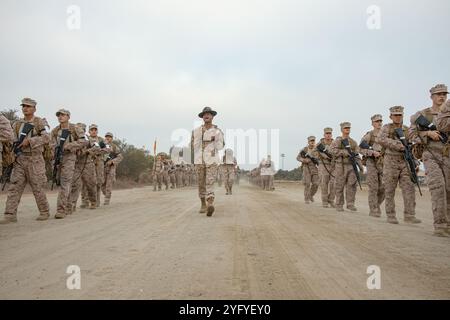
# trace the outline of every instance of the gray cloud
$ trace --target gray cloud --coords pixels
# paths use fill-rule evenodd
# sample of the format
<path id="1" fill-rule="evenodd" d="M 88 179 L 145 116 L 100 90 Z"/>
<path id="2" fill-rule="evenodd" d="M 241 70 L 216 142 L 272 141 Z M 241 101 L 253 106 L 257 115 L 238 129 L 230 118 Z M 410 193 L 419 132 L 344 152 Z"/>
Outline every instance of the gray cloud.
<path id="1" fill-rule="evenodd" d="M 296 166 L 295 156 L 309 134 L 321 135 L 323 126 L 333 126 L 337 132 L 340 121 L 348 120 L 354 124 L 353 135 L 358 139 L 370 128 L 369 117 L 375 113 L 387 114 L 388 107 L 403 103 L 408 115 L 429 104 L 428 89 L 436 83 L 448 83 L 448 38 L 450 4 L 447 0 L 417 1 L 325 1 L 255 1 L 170 0 L 166 1 L 24 1 L 3 0 L 0 5 L 1 77 L 0 107 L 17 106 L 22 96 L 30 96 L 38 100 L 39 113 L 55 123 L 54 111 L 61 105 L 71 109 L 74 121 L 97 122 L 104 131 L 111 130 L 136 145 L 149 147 L 155 137 L 159 138 L 161 148 L 168 149 L 171 144 L 170 135 L 177 128 L 191 129 L 197 114 L 204 105 L 211 105 L 219 111 L 217 122 L 223 128 L 281 129 L 280 148 L 287 156 L 285 164 L 288 169 Z M 382 30 L 371 31 L 366 28 L 366 8 L 373 3 L 381 7 Z M 67 7 L 72 4 L 80 6 L 82 22 L 81 31 L 71 31 L 66 28 Z"/>

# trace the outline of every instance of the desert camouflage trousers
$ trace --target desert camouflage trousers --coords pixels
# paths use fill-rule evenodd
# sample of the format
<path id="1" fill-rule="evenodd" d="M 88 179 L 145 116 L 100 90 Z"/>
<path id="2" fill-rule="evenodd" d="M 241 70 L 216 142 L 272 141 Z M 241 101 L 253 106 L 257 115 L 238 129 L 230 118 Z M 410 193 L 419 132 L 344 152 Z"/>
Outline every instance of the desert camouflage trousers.
<path id="1" fill-rule="evenodd" d="M 72 205 L 72 208 L 75 208 L 79 197 L 80 193 L 83 193 L 83 188 L 85 193 L 84 198 L 82 198 L 82 203 L 86 206 L 89 202 L 93 205 L 97 205 L 97 185 L 96 168 L 94 162 L 91 160 L 82 160 L 76 162 L 75 166 L 75 170 L 70 196 L 70 201 Z"/>
<path id="2" fill-rule="evenodd" d="M 347 206 L 351 206 L 355 204 L 355 200 L 357 185 L 357 178 L 355 173 L 351 164 L 336 163 L 335 168 L 334 174 L 335 178 L 335 185 L 336 207 L 341 209 L 346 201 Z M 344 188 L 345 190 L 345 201 L 344 198 Z"/>
<path id="3" fill-rule="evenodd" d="M 314 172 L 312 174 L 309 168 L 310 167 L 304 166 L 303 169 L 304 194 L 304 200 L 307 201 L 313 201 L 313 196 L 317 193 L 319 185 L 319 177 L 318 173 Z"/>
<path id="4" fill-rule="evenodd" d="M 415 187 L 411 180 L 410 176 L 409 169 L 402 155 L 392 155 L 386 154 L 384 159 L 383 176 L 383 181 L 385 188 L 385 205 L 386 215 L 389 217 L 396 217 L 395 202 L 395 191 L 398 185 L 400 185 L 403 197 L 404 207 L 404 218 L 415 217 Z"/>
<path id="5" fill-rule="evenodd" d="M 369 206 L 370 214 L 378 216 L 381 215 L 380 207 L 383 202 L 385 198 L 385 188 L 383 182 L 383 171 L 382 167 L 378 166 L 374 160 L 375 159 L 368 158 L 366 165 L 367 171 L 366 180 L 368 187 L 368 202 Z"/>
<path id="6" fill-rule="evenodd" d="M 450 227 L 450 156 L 442 156 L 442 151 L 438 150 L 431 150 L 432 154 L 427 150 L 425 150 L 422 158 L 424 162 L 427 185 L 428 185 L 431 195 L 433 217 L 435 230 Z"/>
<path id="7" fill-rule="evenodd" d="M 327 167 L 325 168 L 322 162 L 319 166 L 319 175 L 321 192 L 321 196 L 323 205 L 334 204 L 335 194 L 335 180 L 333 172 L 334 170 L 334 165 L 326 164 Z"/>
<path id="8" fill-rule="evenodd" d="M 235 174 L 234 165 L 227 165 L 225 163 L 221 169 L 224 182 L 226 191 L 227 190 L 231 190 L 234 182 L 234 178 Z"/>
<path id="9" fill-rule="evenodd" d="M 218 166 L 217 164 L 209 165 L 200 165 L 196 164 L 197 173 L 198 179 L 198 185 L 199 197 L 211 202 L 214 201 L 215 196 L 214 191 L 214 183 L 217 178 Z"/>
<path id="10" fill-rule="evenodd" d="M 8 189 L 8 193 L 6 202 L 5 213 L 6 214 L 16 215 L 18 206 L 24 190 L 27 184 L 30 184 L 38 209 L 41 214 L 49 215 L 49 204 L 44 189 L 44 187 L 47 181 L 44 158 L 40 157 L 22 154 L 17 158 L 13 168 Z"/>
<path id="11" fill-rule="evenodd" d="M 57 213 L 70 214 L 72 210 L 72 204 L 70 200 L 71 190 L 75 169 L 76 158 L 76 154 L 64 154 L 61 165 L 59 170 L 60 178 L 60 184 L 58 196 L 57 201 Z"/>
<path id="12" fill-rule="evenodd" d="M 103 185 L 102 186 L 102 193 L 104 194 L 105 198 L 105 203 L 109 203 L 109 202 L 111 198 L 113 186 L 116 179 L 116 167 L 117 166 L 114 165 L 110 166 L 105 166 L 105 180 Z"/>

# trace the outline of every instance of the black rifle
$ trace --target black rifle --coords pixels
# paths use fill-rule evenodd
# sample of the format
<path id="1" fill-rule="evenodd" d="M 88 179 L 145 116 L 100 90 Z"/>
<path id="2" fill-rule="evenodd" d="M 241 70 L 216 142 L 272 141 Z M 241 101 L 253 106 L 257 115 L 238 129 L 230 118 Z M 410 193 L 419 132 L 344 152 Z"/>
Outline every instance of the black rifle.
<path id="1" fill-rule="evenodd" d="M 363 140 L 362 140 L 359 146 L 362 149 L 370 150 L 374 150 L 373 147 L 368 144 L 367 141 Z"/>
<path id="2" fill-rule="evenodd" d="M 52 175 L 52 183 L 51 190 L 53 190 L 54 186 L 55 182 L 57 186 L 60 186 L 60 166 L 62 162 L 64 151 L 64 145 L 66 141 L 70 134 L 70 130 L 68 129 L 62 129 L 62 132 L 60 138 L 59 143 L 55 148 L 55 153 L 53 170 Z"/>
<path id="3" fill-rule="evenodd" d="M 403 131 L 402 128 L 397 128 L 396 127 L 395 132 L 398 138 L 399 138 L 405 149 L 403 153 L 404 159 L 408 166 L 411 180 L 415 185 L 417 185 L 420 195 L 422 196 L 420 185 L 418 180 L 417 173 L 416 169 L 417 169 L 416 163 L 411 151 L 411 146 L 412 145 L 407 142 Z"/>
<path id="4" fill-rule="evenodd" d="M 34 125 L 30 123 L 25 123 L 19 136 L 18 141 L 14 142 L 12 148 L 16 158 L 22 154 L 22 150 L 19 146 L 23 143 L 25 139 L 28 135 L 34 128 Z M 1 178 L 2 182 L 3 182 L 2 191 L 4 191 L 6 184 L 11 181 L 10 180 L 13 168 L 14 162 L 9 165 L 9 166 L 5 168 L 4 172 Z"/>
<path id="5" fill-rule="evenodd" d="M 342 142 L 342 144 L 349 154 L 351 156 L 349 157 L 354 171 L 360 188 L 360 190 L 362 190 L 360 173 L 359 172 L 358 166 L 356 162 L 356 158 L 358 157 L 358 154 L 354 153 L 351 149 L 351 147 L 348 139 L 343 139 Z"/>
<path id="6" fill-rule="evenodd" d="M 301 154 L 301 157 L 310 159 L 315 165 L 319 165 L 319 163 L 318 159 L 317 159 L 304 151 L 301 151 L 300 156 Z"/>
<path id="7" fill-rule="evenodd" d="M 440 141 L 445 144 L 448 142 L 448 135 L 445 133 L 438 131 L 437 129 L 436 125 L 431 122 L 425 117 L 422 115 L 421 115 L 416 119 L 416 123 L 418 126 L 420 131 L 437 131 L 439 132 L 440 137 Z"/>
<path id="8" fill-rule="evenodd" d="M 117 158 L 118 156 L 118 154 L 114 153 L 109 153 L 105 161 L 104 160 L 105 165 L 108 161 L 111 161 Z"/>
<path id="9" fill-rule="evenodd" d="M 322 143 L 321 143 L 317 145 L 317 150 L 321 153 L 325 153 L 323 154 L 327 155 L 331 160 L 333 157 L 326 149 L 325 145 Z"/>

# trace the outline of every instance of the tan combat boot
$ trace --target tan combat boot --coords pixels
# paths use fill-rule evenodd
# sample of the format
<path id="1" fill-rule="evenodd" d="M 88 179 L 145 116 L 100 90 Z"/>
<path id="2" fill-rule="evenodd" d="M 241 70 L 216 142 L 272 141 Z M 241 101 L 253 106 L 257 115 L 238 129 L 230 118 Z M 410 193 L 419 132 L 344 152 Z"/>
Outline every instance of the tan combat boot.
<path id="1" fill-rule="evenodd" d="M 201 207 L 199 211 L 199 213 L 206 213 L 207 209 L 206 202 L 205 198 L 201 198 Z"/>
<path id="2" fill-rule="evenodd" d="M 390 216 L 392 217 L 387 217 L 387 222 L 391 224 L 399 224 L 399 223 L 396 217 L 394 216 Z"/>
<path id="3" fill-rule="evenodd" d="M 329 208 L 328 203 L 322 203 L 322 207 L 324 208 L 328 208 L 328 206 Z"/>
<path id="4" fill-rule="evenodd" d="M 1 221 L 0 219 L 0 224 L 4 224 L 15 223 L 17 222 L 17 216 L 13 214 L 5 214 L 3 219 Z"/>
<path id="5" fill-rule="evenodd" d="M 96 203 L 91 203 L 89 208 L 90 210 L 94 210 L 98 208 L 97 207 Z"/>
<path id="6" fill-rule="evenodd" d="M 344 208 L 340 206 L 336 206 L 336 210 L 339 212 L 344 212 Z"/>
<path id="7" fill-rule="evenodd" d="M 88 202 L 83 201 L 81 205 L 80 206 L 81 209 L 85 209 L 88 208 Z"/>
<path id="8" fill-rule="evenodd" d="M 49 219 L 49 213 L 45 212 L 41 213 L 40 214 L 36 219 L 36 221 L 45 221 Z"/>
<path id="9" fill-rule="evenodd" d="M 421 220 L 416 218 L 417 217 L 412 216 L 414 217 L 410 217 L 404 218 L 404 222 L 407 223 L 416 224 L 421 223 Z"/>
<path id="10" fill-rule="evenodd" d="M 55 215 L 55 219 L 64 219 L 66 217 L 65 213 L 59 212 L 58 211 Z"/>
<path id="11" fill-rule="evenodd" d="M 207 202 L 207 216 L 210 217 L 212 216 L 215 210 L 214 205 L 213 206 L 214 199 L 209 199 Z"/>
<path id="12" fill-rule="evenodd" d="M 357 209 L 352 203 L 351 205 L 347 205 L 347 209 L 351 211 L 357 211 Z"/>
<path id="13" fill-rule="evenodd" d="M 450 233 L 447 233 L 445 229 L 435 229 L 433 235 L 439 237 L 450 237 Z"/>
<path id="14" fill-rule="evenodd" d="M 331 208 L 335 208 L 336 207 L 334 203 L 335 202 L 329 202 L 329 204 Z"/>
<path id="15" fill-rule="evenodd" d="M 110 203 L 110 199 L 106 198 L 104 200 L 104 205 L 109 205 Z"/>

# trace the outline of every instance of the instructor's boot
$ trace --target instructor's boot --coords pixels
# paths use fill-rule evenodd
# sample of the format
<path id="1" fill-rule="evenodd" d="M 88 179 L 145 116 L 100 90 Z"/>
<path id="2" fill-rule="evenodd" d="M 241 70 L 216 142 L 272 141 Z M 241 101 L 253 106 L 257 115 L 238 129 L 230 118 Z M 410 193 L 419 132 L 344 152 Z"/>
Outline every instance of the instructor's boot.
<path id="1" fill-rule="evenodd" d="M 206 213 L 207 211 L 206 201 L 205 198 L 201 198 L 201 209 L 200 207 L 199 213 Z"/>
<path id="2" fill-rule="evenodd" d="M 208 200 L 207 203 L 207 216 L 210 217 L 212 216 L 215 210 L 213 203 L 214 200 Z"/>
<path id="3" fill-rule="evenodd" d="M 13 223 L 17 222 L 17 216 L 13 214 L 5 214 L 3 219 L 1 221 L 0 219 L 0 224 L 6 224 Z"/>

